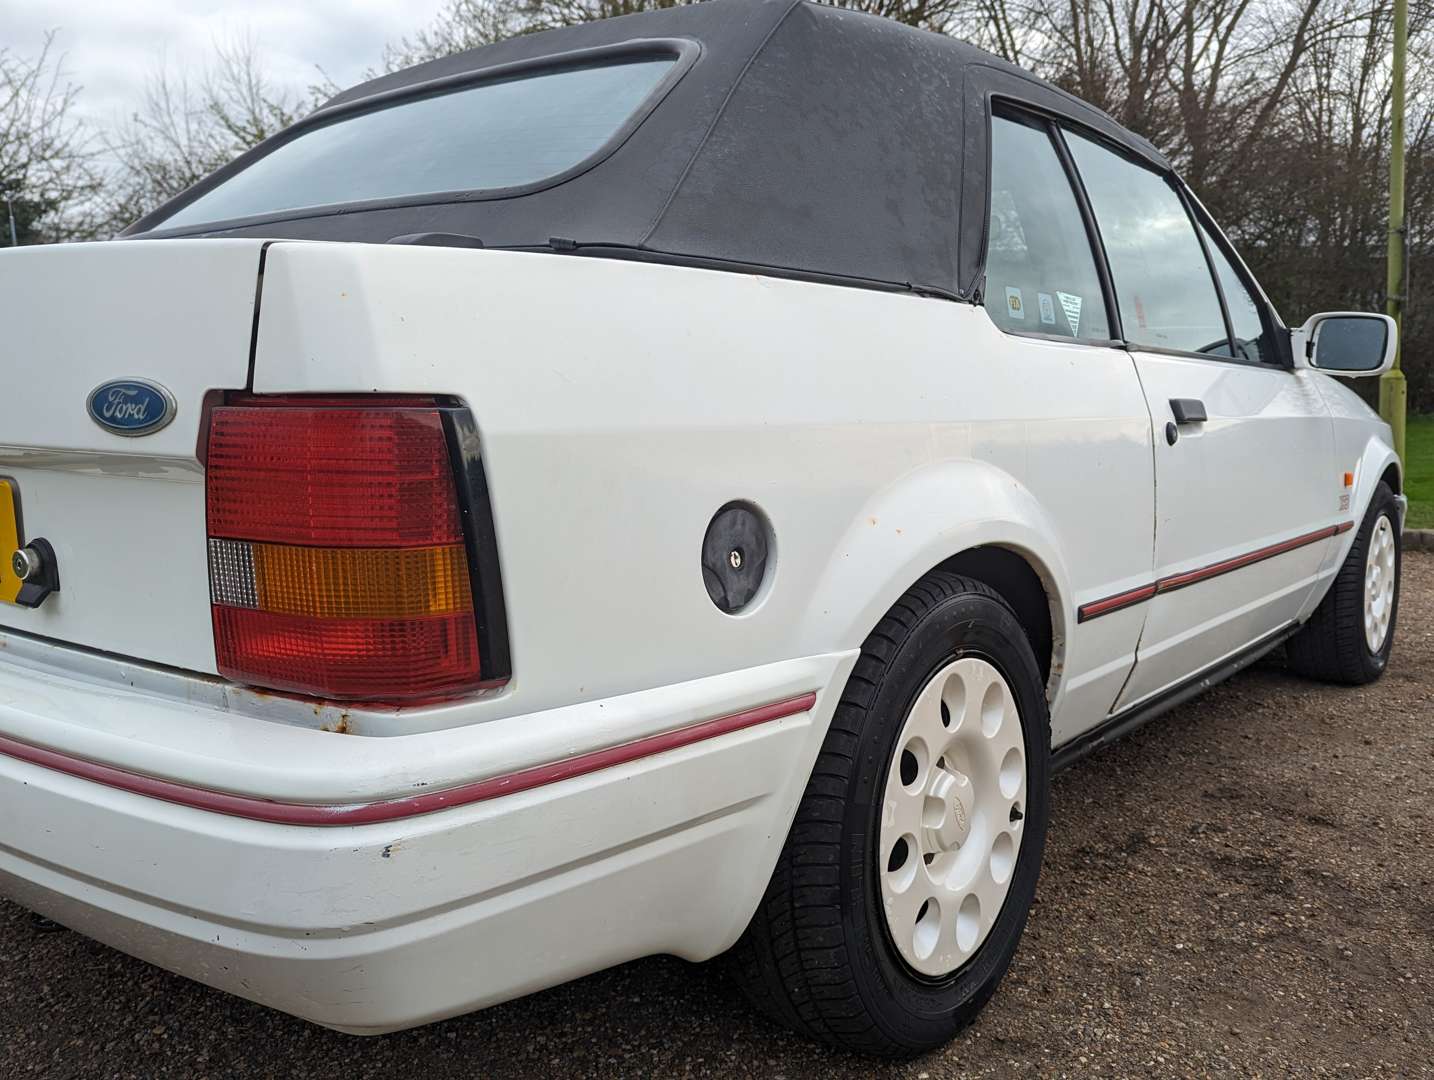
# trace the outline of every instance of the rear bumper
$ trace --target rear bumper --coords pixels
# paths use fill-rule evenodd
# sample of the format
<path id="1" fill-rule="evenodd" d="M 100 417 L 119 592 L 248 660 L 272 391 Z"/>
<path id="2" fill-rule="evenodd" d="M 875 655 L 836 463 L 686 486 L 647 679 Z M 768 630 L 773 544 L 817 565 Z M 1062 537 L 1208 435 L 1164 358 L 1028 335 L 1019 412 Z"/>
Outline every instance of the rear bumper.
<path id="1" fill-rule="evenodd" d="M 493 725 L 393 738 L 344 737 L 187 705 L 191 725 L 209 725 L 212 755 L 258 754 L 233 774 L 258 776 L 265 756 L 275 765 L 269 790 L 224 792 L 263 805 L 290 805 L 275 790 L 350 744 L 378 744 L 391 768 L 380 775 L 358 771 L 348 797 L 328 805 L 399 808 L 355 823 L 293 824 L 191 805 L 166 788 L 145 794 L 91 775 L 0 746 L 0 892 L 87 935 L 180 974 L 324 1025 L 356 1033 L 382 1033 L 469 1011 L 644 955 L 669 953 L 695 960 L 718 954 L 738 937 L 761 893 L 822 740 L 832 703 L 853 658 L 845 654 L 802 659 L 523 717 L 533 756 L 591 764 L 513 787 L 475 787 L 498 777 L 480 770 L 466 787 L 480 796 L 442 810 L 384 784 L 426 766 L 437 775 L 449 744 L 492 744 L 509 763 L 522 750 Z M 92 763 L 116 731 L 79 727 L 76 710 L 100 688 L 0 663 L 0 732 L 70 761 Z M 119 693 L 135 733 L 164 727 L 171 701 Z M 203 792 L 198 767 L 159 779 Z M 610 760 L 590 756 L 616 746 L 651 748 Z M 695 730 L 703 736 L 674 744 L 653 736 Z M 709 722 L 746 714 L 748 722 L 726 727 Z M 554 726 L 567 752 L 552 758 Z"/>

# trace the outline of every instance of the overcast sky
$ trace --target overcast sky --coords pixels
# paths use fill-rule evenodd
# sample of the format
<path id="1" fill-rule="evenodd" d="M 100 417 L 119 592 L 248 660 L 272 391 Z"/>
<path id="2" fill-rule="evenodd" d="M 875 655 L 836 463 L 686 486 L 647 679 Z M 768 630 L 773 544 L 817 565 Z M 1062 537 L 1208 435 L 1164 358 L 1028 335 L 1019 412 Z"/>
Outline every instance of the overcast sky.
<path id="1" fill-rule="evenodd" d="M 146 75 L 166 58 L 173 70 L 204 65 L 211 54 L 214 40 L 249 32 L 258 43 L 268 71 L 277 83 L 306 87 L 317 80 L 316 64 L 342 86 L 358 81 L 366 68 L 378 64 L 384 44 L 427 24 L 441 5 L 441 0 L 0 0 L 0 44 L 26 56 L 37 53 L 46 30 L 59 29 L 58 48 L 66 54 L 65 69 L 71 80 L 84 87 L 77 104 L 84 117 L 102 127 L 138 107 Z"/>

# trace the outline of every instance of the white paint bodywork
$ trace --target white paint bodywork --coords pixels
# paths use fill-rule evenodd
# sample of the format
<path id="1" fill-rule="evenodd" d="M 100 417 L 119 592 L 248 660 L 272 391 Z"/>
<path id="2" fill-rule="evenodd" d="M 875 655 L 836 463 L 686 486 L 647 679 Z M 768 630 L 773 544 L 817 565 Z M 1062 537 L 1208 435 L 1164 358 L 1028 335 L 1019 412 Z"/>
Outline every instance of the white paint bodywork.
<path id="1" fill-rule="evenodd" d="M 1228 555 L 1359 516 L 1393 457 L 1386 428 L 1328 376 L 1003 335 L 980 307 L 929 298 L 638 262 L 461 249 L 279 242 L 267 245 L 257 321 L 253 307 L 262 245 L 255 241 L 139 241 L 0 254 L 0 295 L 24 305 L 17 347 L 40 366 L 29 392 L 0 398 L 0 474 L 17 479 L 29 532 L 57 545 L 63 590 L 40 610 L 0 609 L 0 736 L 207 789 L 302 802 L 372 800 L 504 774 L 816 690 L 814 711 L 575 779 L 390 825 L 314 828 L 264 824 L 158 802 L 0 756 L 0 891 L 116 946 L 209 983 L 343 1030 L 379 1032 L 456 1014 L 650 952 L 707 958 L 730 946 L 754 911 L 861 640 L 907 587 L 942 561 L 979 545 L 1001 545 L 1030 563 L 1046 589 L 1055 640 L 1049 689 L 1056 746 L 1314 609 L 1353 539 L 1352 533 L 1084 623 L 1078 608 Z M 216 679 L 205 566 L 200 412 L 206 392 L 247 386 L 259 393 L 435 393 L 463 399 L 479 424 L 499 546 L 515 676 L 503 689 L 453 704 L 398 710 L 336 709 L 235 688 Z M 756 608 L 728 618 L 707 600 L 698 551 L 711 514 L 734 498 L 760 505 L 776 531 L 775 579 Z M 123 375 L 153 379 L 176 394 L 177 421 L 148 439 L 122 440 L 89 421 L 83 401 L 95 384 Z M 1163 438 L 1170 397 L 1202 397 L 1212 420 L 1171 447 Z"/>
<path id="2" fill-rule="evenodd" d="M 1341 521 L 1342 470 L 1335 468 L 1332 425 L 1315 377 L 1268 366 L 1136 352 L 1135 362 L 1161 434 L 1155 444 L 1157 505 L 1155 579 L 1162 579 L 1211 565 Z M 1348 538 L 1334 537 L 1290 552 L 1244 571 L 1209 579 L 1192 588 L 1155 596 L 1146 607 L 1139 662 L 1117 705 L 1133 706 L 1306 613 L 1327 550 Z M 1168 402 L 1179 397 L 1202 400 L 1211 418 L 1203 424 L 1181 425 L 1174 446 L 1162 434 L 1172 416 Z"/>
<path id="3" fill-rule="evenodd" d="M 269 249 L 254 373 L 255 392 L 363 392 L 378 388 L 460 395 L 477 417 L 494 506 L 515 668 L 513 684 L 486 711 L 499 716 L 836 648 L 854 649 L 909 584 L 948 557 L 979 544 L 1000 543 L 1025 553 L 1051 583 L 1053 617 L 1069 644 L 1056 701 L 1072 709 L 1069 733 L 1104 716 L 1133 661 L 1139 620 L 1108 618 L 1074 641 L 1062 629 L 1078 604 L 1148 578 L 1153 491 L 1149 416 L 1128 353 L 1053 342 L 1017 342 L 996 330 L 982 308 L 869 291 L 718 272 L 514 253 L 277 243 Z M 706 598 L 696 558 L 706 525 L 719 506 L 739 497 L 755 502 L 770 516 L 777 538 L 776 579 L 761 608 L 733 620 Z"/>
<path id="4" fill-rule="evenodd" d="M 61 591 L 35 611 L 7 605 L 0 617 L 3 626 L 193 671 L 215 672 L 207 586 L 203 471 L 198 460 L 202 400 L 213 389 L 243 386 L 247 376 L 262 242 L 245 240 L 189 241 L 181 253 L 154 243 L 43 246 L 8 252 L 0 260 L 0 307 L 6 319 L 6 385 L 0 397 L 0 474 L 17 480 L 29 533 L 52 540 L 63 575 Z M 87 417 L 87 395 L 103 381 L 139 375 L 167 386 L 180 405 L 171 425 L 140 440 L 107 432 Z"/>
<path id="5" fill-rule="evenodd" d="M 853 656 L 813 657 L 465 728 L 388 738 L 360 738 L 258 720 L 195 679 L 0 634 L 0 730 L 91 755 L 147 764 L 147 771 L 283 798 L 370 800 L 455 780 L 498 775 L 573 751 L 626 742 L 670 727 L 828 686 L 812 712 L 532 791 L 391 824 L 306 829 L 228 817 L 119 791 L 0 755 L 0 892 L 114 947 L 227 991 L 345 1031 L 374 1034 L 462 1013 L 646 954 L 667 952 L 697 961 L 735 942 L 767 880 L 806 777 Z"/>

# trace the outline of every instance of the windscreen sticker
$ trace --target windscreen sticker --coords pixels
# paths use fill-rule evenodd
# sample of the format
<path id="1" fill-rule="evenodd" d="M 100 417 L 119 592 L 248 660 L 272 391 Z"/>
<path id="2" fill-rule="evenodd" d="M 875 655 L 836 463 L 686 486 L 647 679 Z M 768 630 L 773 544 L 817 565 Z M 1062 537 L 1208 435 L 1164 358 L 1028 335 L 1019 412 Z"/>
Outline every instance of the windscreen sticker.
<path id="1" fill-rule="evenodd" d="M 1025 313 L 1022 292 L 1018 287 L 1007 286 L 1005 290 L 1008 314 L 1013 319 L 1025 320 Z"/>
<path id="2" fill-rule="evenodd" d="M 1072 336 L 1079 337 L 1079 329 L 1082 306 L 1082 298 L 1078 295 L 1070 294 L 1058 291 L 1057 296 L 1065 313 L 1071 329 Z"/>
<path id="3" fill-rule="evenodd" d="M 1043 324 L 1054 325 L 1056 321 L 1053 297 L 1049 294 L 1040 291 L 1038 295 L 1039 311 L 1040 320 Z"/>

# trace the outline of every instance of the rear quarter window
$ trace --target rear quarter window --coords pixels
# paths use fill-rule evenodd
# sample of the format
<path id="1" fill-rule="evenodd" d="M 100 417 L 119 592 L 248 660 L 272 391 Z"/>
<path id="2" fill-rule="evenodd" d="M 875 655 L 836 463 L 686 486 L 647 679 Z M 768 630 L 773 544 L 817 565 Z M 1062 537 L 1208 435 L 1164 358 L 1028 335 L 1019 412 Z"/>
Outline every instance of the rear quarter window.
<path id="1" fill-rule="evenodd" d="M 997 115 L 991 121 L 991 182 L 986 263 L 985 305 L 996 325 L 1005 331 L 1086 340 L 1106 340 L 1110 335 L 1102 288 L 1081 210 L 1048 130 L 1038 124 Z"/>

